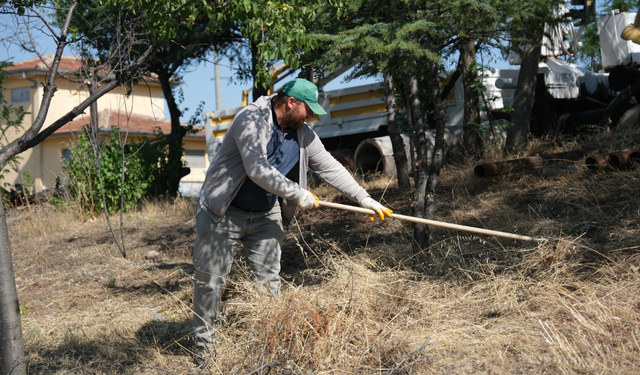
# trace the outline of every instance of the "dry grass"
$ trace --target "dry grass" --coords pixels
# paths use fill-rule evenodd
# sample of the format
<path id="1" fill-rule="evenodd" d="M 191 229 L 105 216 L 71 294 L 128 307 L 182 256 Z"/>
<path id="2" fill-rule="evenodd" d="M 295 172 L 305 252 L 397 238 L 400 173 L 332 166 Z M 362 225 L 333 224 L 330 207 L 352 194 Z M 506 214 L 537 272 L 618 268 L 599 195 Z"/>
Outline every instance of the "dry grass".
<path id="1" fill-rule="evenodd" d="M 102 218 L 80 219 L 75 209 L 59 210 L 42 206 L 29 212 L 12 212 L 9 218 L 20 303 L 28 309 L 22 317 L 28 364 L 31 374 L 542 374 L 637 374 L 640 370 L 640 168 L 592 173 L 581 170 L 546 178 L 533 174 L 512 174 L 484 180 L 474 178 L 471 165 L 445 167 L 438 192 L 438 220 L 550 238 L 549 243 L 533 244 L 439 229 L 433 230 L 433 246 L 418 251 L 411 240 L 412 226 L 396 220 L 369 223 L 366 218 L 352 213 L 322 209 L 305 212 L 287 236 L 283 250 L 283 292 L 278 299 L 260 293 L 251 282 L 243 257 L 238 259 L 225 292 L 225 323 L 218 335 L 217 356 L 208 370 L 194 368 L 190 330 L 193 267 L 190 258 L 194 237 L 194 201 L 147 202 L 124 217 L 128 258 L 120 258 Z M 398 213 L 410 214 L 410 193 L 397 190 L 395 182 L 378 178 L 364 183 L 375 198 L 383 200 Z M 605 136 L 610 150 L 640 146 L 639 133 Z M 321 185 L 313 191 L 322 198 L 348 204 L 348 199 Z M 150 249 L 161 253 L 161 259 L 146 259 Z M 571 146 L 578 148 L 595 141 L 586 138 Z M 532 146 L 531 152 L 545 152 L 543 143 Z M 545 150 L 563 151 L 552 145 Z"/>

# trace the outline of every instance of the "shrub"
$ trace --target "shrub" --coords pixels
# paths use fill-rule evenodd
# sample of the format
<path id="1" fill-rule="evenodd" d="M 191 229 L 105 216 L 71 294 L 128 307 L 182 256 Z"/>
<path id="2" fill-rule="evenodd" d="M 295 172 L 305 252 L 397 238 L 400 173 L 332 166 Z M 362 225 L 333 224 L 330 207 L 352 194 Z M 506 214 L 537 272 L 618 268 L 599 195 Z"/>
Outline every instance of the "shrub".
<path id="1" fill-rule="evenodd" d="M 87 134 L 87 129 L 78 133 L 77 139 L 70 145 L 71 159 L 66 161 L 63 168 L 68 177 L 70 194 L 77 199 L 83 209 L 90 213 L 101 213 L 104 209 L 96 159 L 100 161 L 99 166 L 106 207 L 109 212 L 114 212 L 120 209 L 122 196 L 122 207 L 125 212 L 133 207 L 142 197 L 151 193 L 158 194 L 157 186 L 163 182 L 162 174 L 166 163 L 166 147 L 161 140 L 153 142 L 145 138 L 139 141 L 131 141 L 123 146 L 120 139 L 120 134 L 118 128 L 113 128 L 108 138 L 99 138 L 100 151 L 98 159 Z M 124 178 L 122 174 L 123 161 L 124 157 Z"/>

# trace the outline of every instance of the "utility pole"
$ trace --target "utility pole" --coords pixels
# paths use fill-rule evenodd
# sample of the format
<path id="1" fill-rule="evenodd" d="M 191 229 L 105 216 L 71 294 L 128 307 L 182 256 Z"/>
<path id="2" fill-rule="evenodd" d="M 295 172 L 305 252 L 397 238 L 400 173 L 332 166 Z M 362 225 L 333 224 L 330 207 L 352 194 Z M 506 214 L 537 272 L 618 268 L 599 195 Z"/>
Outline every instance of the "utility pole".
<path id="1" fill-rule="evenodd" d="M 222 77 L 220 77 L 219 66 L 219 56 L 217 52 L 214 52 L 214 82 L 216 101 L 216 110 L 221 110 L 222 108 L 221 85 L 221 81 Z"/>

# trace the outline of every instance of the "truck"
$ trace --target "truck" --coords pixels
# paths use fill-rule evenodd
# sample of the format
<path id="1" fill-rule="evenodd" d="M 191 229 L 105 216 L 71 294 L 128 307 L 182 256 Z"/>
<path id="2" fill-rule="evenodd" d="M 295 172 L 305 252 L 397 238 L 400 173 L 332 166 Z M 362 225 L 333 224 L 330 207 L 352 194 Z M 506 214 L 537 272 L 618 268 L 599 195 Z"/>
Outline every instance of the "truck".
<path id="1" fill-rule="evenodd" d="M 577 50 L 579 35 L 575 34 L 573 23 L 546 29 L 539 66 L 533 118 L 529 129 L 534 136 L 580 130 L 582 126 L 608 126 L 622 120 L 627 122 L 640 116 L 640 107 L 633 107 L 632 97 L 636 94 L 634 82 L 640 83 L 640 75 L 633 67 L 640 59 L 640 45 L 621 39 L 620 32 L 637 14 L 614 12 L 597 20 L 600 35 L 605 72 L 593 72 L 560 58 Z M 308 122 L 331 153 L 347 167 L 358 173 L 376 172 L 391 176 L 396 174 L 390 139 L 387 134 L 387 116 L 382 82 L 341 89 L 326 91 L 320 86 L 319 103 L 328 114 L 314 117 Z M 486 70 L 482 75 L 486 91 L 482 115 L 483 124 L 487 126 L 491 119 L 501 118 L 499 110 L 512 106 L 518 79 L 519 69 Z M 243 107 L 238 107 L 204 113 L 207 148 L 210 160 L 214 157 L 234 117 Z M 451 93 L 443 101 L 447 118 L 446 143 L 450 146 L 461 142 L 464 100 L 462 82 L 458 78 Z M 513 65 L 519 65 L 519 56 L 512 54 L 509 62 Z M 612 87 L 609 82 L 612 75 L 622 82 Z M 409 138 L 405 136 L 405 149 L 411 158 Z M 504 142 L 507 133 L 503 131 L 497 134 L 499 142 Z M 430 143 L 435 142 L 432 133 Z M 448 77 L 442 77 L 445 84 Z M 508 117 L 501 119 L 508 123 Z M 568 9 L 558 9 L 559 13 Z"/>

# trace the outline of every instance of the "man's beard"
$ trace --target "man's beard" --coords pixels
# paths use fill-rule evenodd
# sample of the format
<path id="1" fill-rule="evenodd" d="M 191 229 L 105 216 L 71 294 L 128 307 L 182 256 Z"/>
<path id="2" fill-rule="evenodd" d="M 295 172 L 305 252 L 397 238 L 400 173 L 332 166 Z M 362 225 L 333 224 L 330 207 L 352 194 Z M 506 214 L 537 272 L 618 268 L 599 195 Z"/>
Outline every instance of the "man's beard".
<path id="1" fill-rule="evenodd" d="M 282 128 L 286 131 L 290 131 L 300 129 L 304 124 L 304 118 L 295 118 L 293 111 L 283 113 L 282 118 L 277 119 Z"/>

